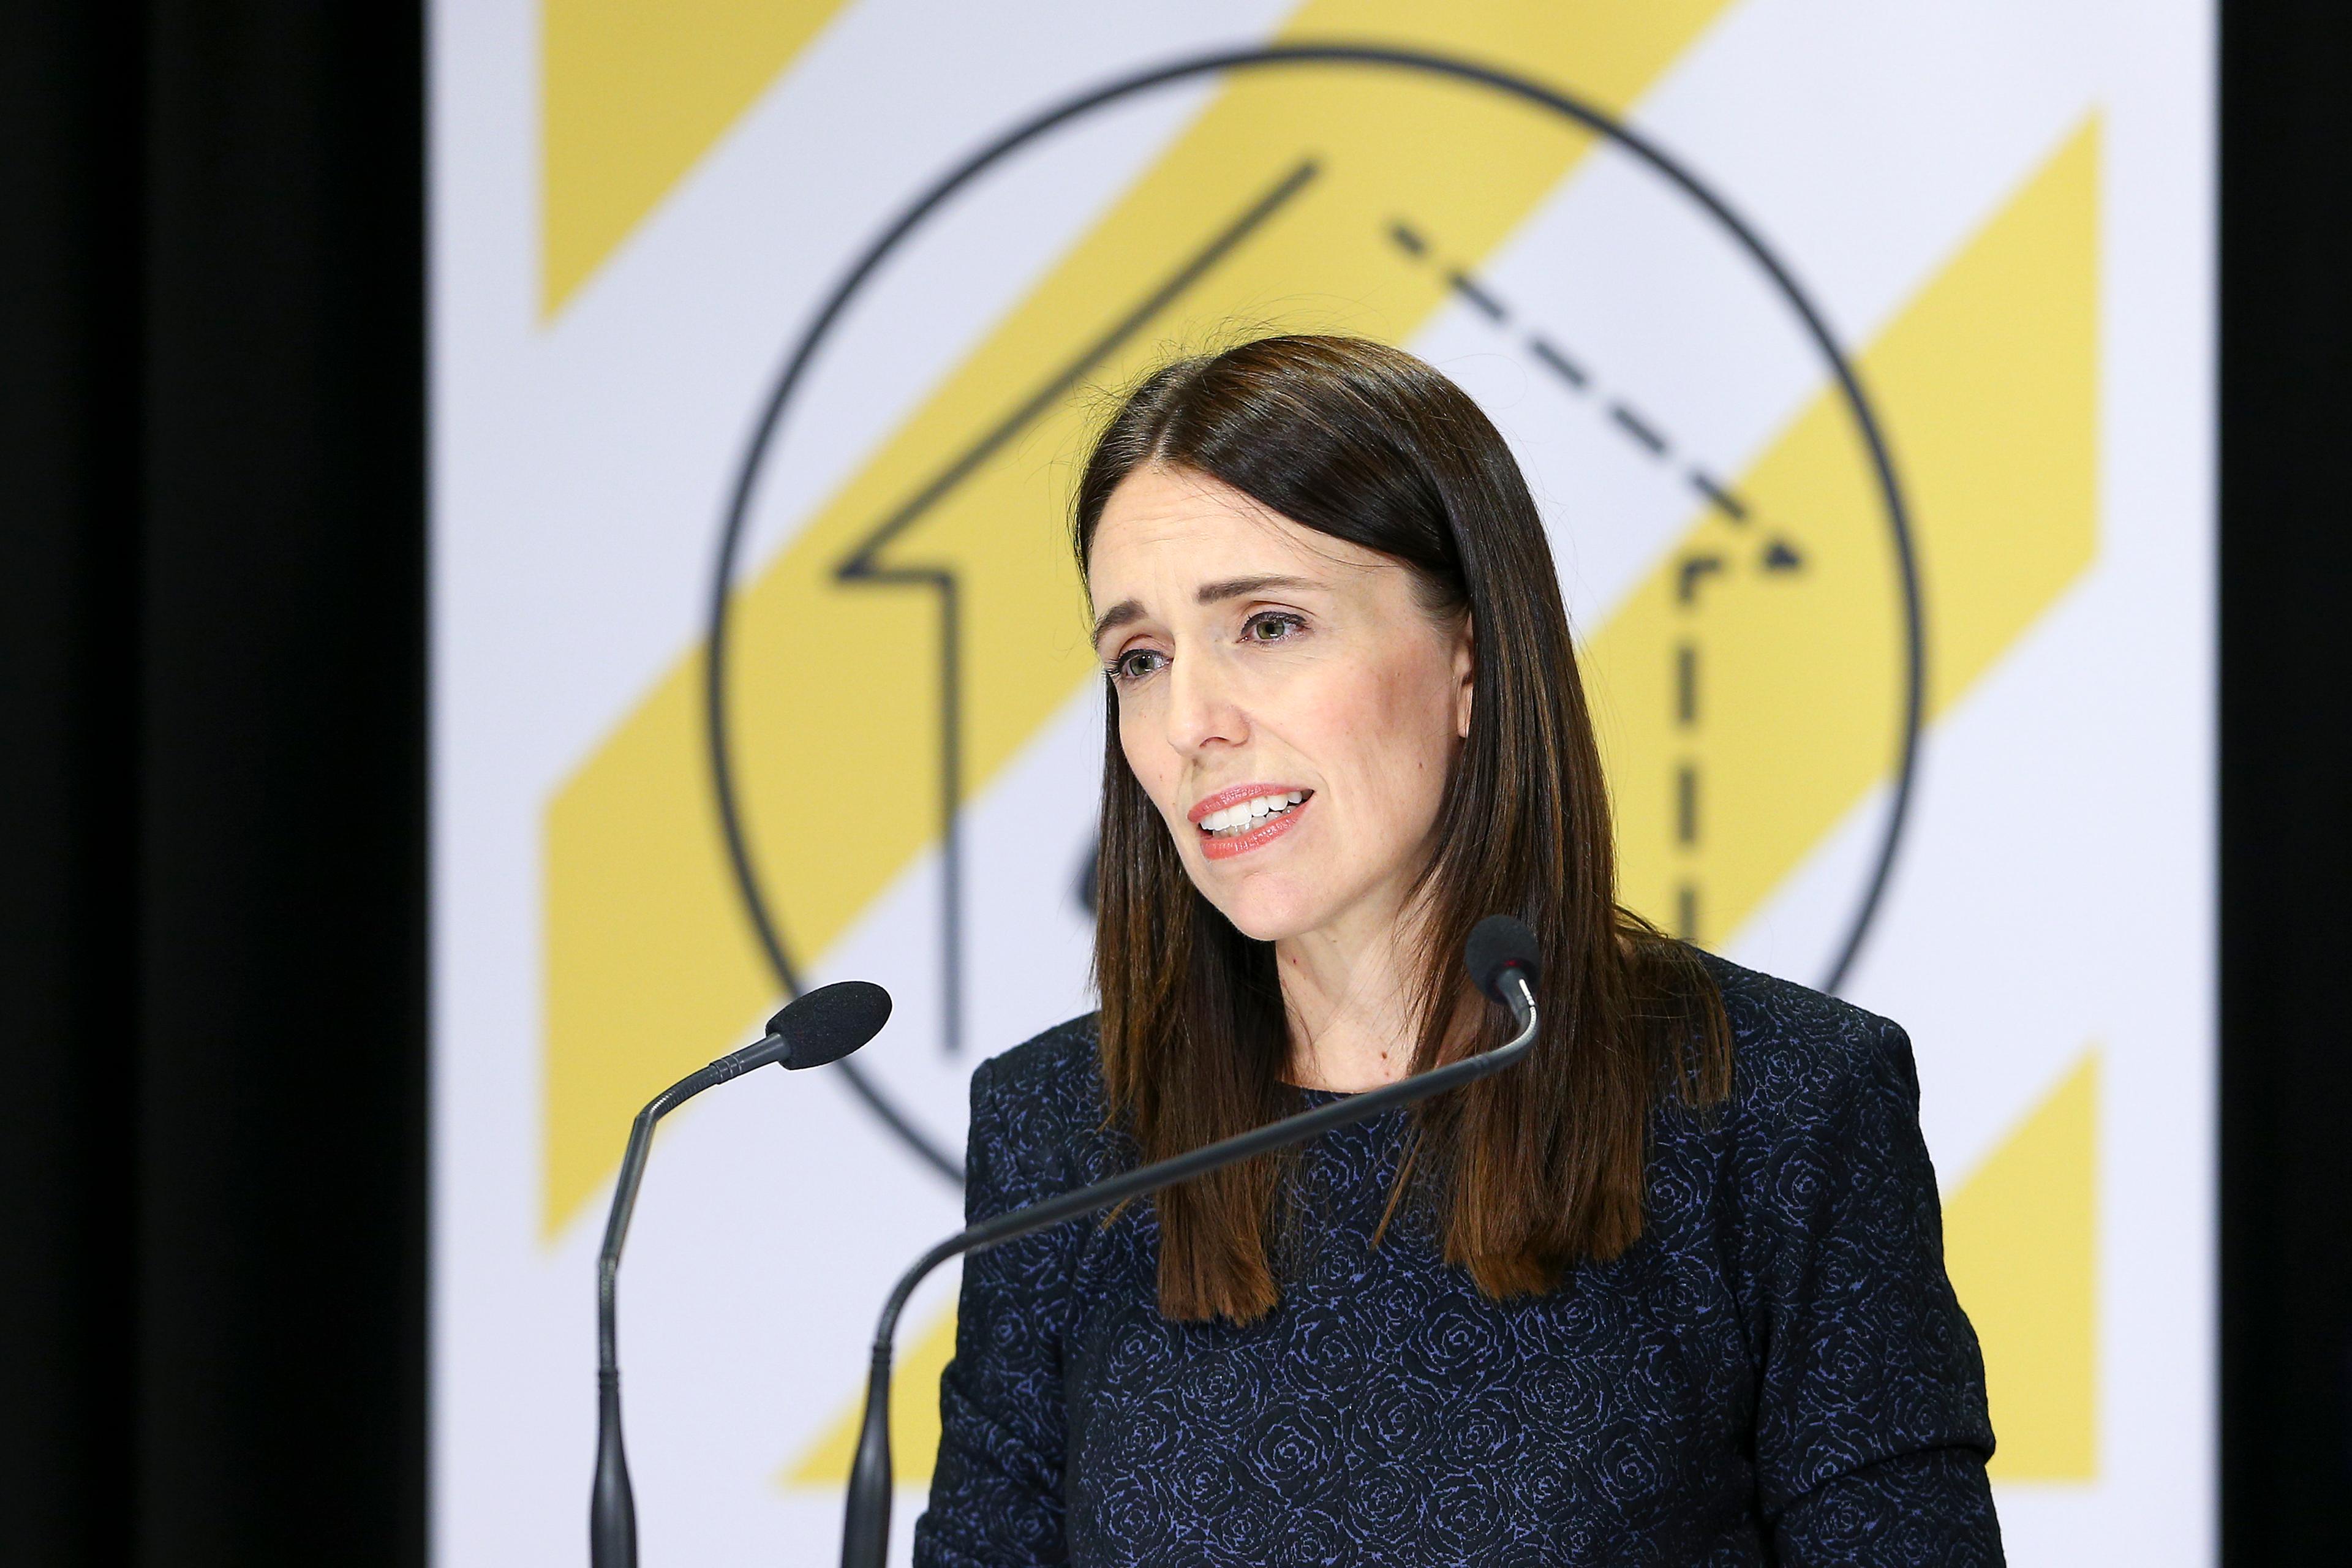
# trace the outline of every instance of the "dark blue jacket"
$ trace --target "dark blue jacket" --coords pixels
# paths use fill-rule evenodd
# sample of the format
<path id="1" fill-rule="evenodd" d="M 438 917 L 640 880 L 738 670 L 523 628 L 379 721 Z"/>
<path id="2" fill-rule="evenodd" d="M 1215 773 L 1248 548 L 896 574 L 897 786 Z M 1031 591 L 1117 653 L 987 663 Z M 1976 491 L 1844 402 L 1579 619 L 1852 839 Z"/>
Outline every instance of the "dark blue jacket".
<path id="1" fill-rule="evenodd" d="M 1007 1245 L 967 1261 L 955 1357 L 942 1382 L 943 1441 L 915 1553 L 922 1568 L 1025 1563 L 1993 1564 L 2002 1552 L 1983 1465 L 1992 1447 L 1979 1348 L 1943 1270 L 1937 1190 L 1917 1125 L 1917 1085 L 1908 1040 L 1893 1023 L 1795 985 L 1713 960 L 1736 1037 L 1734 1095 L 1711 1111 L 1665 1104 L 1654 1114 L 1643 1238 L 1612 1263 L 1576 1268 L 1550 1295 L 1496 1303 L 1441 1259 L 1427 1213 L 1412 1208 L 1371 1247 L 1407 1127 L 1402 1112 L 1325 1136 L 1300 1161 L 1280 1305 L 1250 1325 L 1171 1323 L 1156 1310 L 1157 1222 L 1142 1205 L 1108 1228 L 1086 1220 Z M 981 1068 L 973 1082 L 967 1210 L 973 1220 L 1100 1177 L 1133 1157 L 1106 1120 L 1091 1018 L 1055 1028 Z"/>

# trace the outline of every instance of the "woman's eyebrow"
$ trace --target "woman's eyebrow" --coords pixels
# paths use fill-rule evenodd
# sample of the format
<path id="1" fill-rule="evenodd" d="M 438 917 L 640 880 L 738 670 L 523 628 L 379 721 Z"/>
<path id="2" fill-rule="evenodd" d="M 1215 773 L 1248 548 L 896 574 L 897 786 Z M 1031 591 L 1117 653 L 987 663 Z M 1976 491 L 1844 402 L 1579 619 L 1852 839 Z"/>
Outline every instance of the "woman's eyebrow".
<path id="1" fill-rule="evenodd" d="M 1202 584 L 1196 592 L 1196 604 L 1206 605 L 1273 589 L 1296 589 L 1322 590 L 1328 585 L 1313 579 L 1280 574 L 1262 574 Z"/>
<path id="2" fill-rule="evenodd" d="M 1108 610 L 1095 622 L 1091 639 L 1098 644 L 1107 632 L 1141 618 L 1145 612 L 1138 600 L 1129 597 Z"/>
<path id="3" fill-rule="evenodd" d="M 1328 585 L 1314 579 L 1281 574 L 1259 574 L 1202 584 L 1195 592 L 1196 604 L 1206 605 L 1275 589 L 1325 590 Z M 1093 625 L 1092 640 L 1098 644 L 1106 633 L 1145 617 L 1144 608 L 1135 598 L 1125 599 L 1103 613 Z"/>

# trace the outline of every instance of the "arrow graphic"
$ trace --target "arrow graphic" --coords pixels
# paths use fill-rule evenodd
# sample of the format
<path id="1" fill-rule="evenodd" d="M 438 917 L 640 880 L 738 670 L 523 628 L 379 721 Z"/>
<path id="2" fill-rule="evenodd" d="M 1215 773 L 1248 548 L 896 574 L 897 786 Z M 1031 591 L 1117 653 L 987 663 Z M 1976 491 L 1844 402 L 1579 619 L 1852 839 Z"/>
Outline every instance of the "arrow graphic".
<path id="1" fill-rule="evenodd" d="M 728 719 L 744 792 L 747 857 L 787 899 L 779 914 L 793 952 L 819 955 L 940 833 L 939 732 L 874 696 L 929 691 L 946 662 L 937 594 L 844 594 L 837 574 L 876 529 L 1005 418 L 1005 388 L 1043 388 L 1135 309 L 1139 280 L 1163 278 L 1233 211 L 1236 192 L 1268 191 L 1309 161 L 1317 170 L 1270 222 L 1190 288 L 1185 320 L 1408 337 L 1450 294 L 1443 279 L 1400 267 L 1378 237 L 1403 195 L 1469 255 L 1482 255 L 1507 236 L 1595 143 L 1591 132 L 1475 84 L 1384 70 L 1329 69 L 1239 74 L 782 550 L 735 593 Z M 553 1232 L 611 1173 L 630 1112 L 674 1068 L 703 1059 L 772 1002 L 776 981 L 742 916 L 705 775 L 699 721 L 703 650 L 683 657 L 555 794 L 546 813 L 543 1226 Z M 1063 535 L 1063 462 L 1083 438 L 1082 413 L 1066 397 L 997 446 L 908 526 L 927 562 L 955 561 L 956 772 L 964 795 L 993 775 L 1096 671 Z M 1338 0 L 1302 8 L 1287 31 L 1406 39 L 1425 47 L 1501 57 L 1612 106 L 1634 100 L 1722 8 L 1721 0 L 1426 7 Z M 1102 357 L 1087 378 L 1115 384 L 1141 371 L 1154 345 L 1140 332 Z M 842 780 L 855 780 L 856 833 L 823 831 L 845 809 Z"/>

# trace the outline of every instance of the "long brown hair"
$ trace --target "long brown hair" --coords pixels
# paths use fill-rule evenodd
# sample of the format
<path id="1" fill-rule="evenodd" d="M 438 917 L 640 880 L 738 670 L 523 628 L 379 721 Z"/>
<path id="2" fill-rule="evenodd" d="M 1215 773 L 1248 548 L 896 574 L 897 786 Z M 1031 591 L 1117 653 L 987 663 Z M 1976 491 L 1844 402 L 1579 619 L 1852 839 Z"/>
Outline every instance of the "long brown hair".
<path id="1" fill-rule="evenodd" d="M 1448 782 L 1418 903 L 1425 912 L 1413 994 L 1420 1022 L 1412 1071 L 1500 1043 L 1508 1018 L 1468 985 L 1459 957 L 1471 926 L 1498 910 L 1525 919 L 1541 945 L 1545 1030 L 1523 1065 L 1424 1106 L 1399 1184 L 1430 1183 L 1446 1261 L 1465 1266 L 1491 1298 L 1549 1290 L 1572 1262 L 1613 1258 L 1640 1237 L 1648 1114 L 1663 1092 L 1704 1105 L 1728 1092 L 1731 1046 L 1719 996 L 1694 952 L 1616 904 L 1612 815 L 1549 546 L 1525 480 L 1502 437 L 1474 402 L 1444 376 L 1403 351 L 1366 340 L 1281 335 L 1165 364 L 1129 392 L 1097 438 L 1075 496 L 1074 543 L 1082 574 L 1108 496 L 1136 468 L 1152 464 L 1209 476 L 1301 525 L 1390 556 L 1412 573 L 1425 610 L 1470 617 L 1475 641 L 1472 720 Z M 1129 768 L 1118 738 L 1116 691 L 1109 686 L 1097 888 L 1100 1052 L 1110 1111 L 1151 1161 L 1239 1132 L 1297 1108 L 1285 1079 L 1291 1048 L 1271 945 L 1244 937 L 1192 887 L 1160 816 Z M 1160 1306 L 1171 1319 L 1249 1321 L 1274 1307 L 1279 1290 L 1268 1242 L 1281 1218 L 1283 1163 L 1269 1156 L 1160 1194 Z"/>

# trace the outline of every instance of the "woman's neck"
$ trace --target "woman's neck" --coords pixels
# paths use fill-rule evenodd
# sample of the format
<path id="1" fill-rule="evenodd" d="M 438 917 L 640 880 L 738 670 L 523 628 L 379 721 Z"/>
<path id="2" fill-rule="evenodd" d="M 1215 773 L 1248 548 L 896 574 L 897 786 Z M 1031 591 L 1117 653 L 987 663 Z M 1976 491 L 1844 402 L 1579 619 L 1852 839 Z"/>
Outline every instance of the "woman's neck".
<path id="1" fill-rule="evenodd" d="M 1292 1043 L 1288 1079 L 1301 1087 L 1354 1093 L 1400 1080 L 1410 1069 L 1417 1039 L 1411 921 L 1399 911 L 1280 940 L 1275 943 L 1277 970 Z"/>

